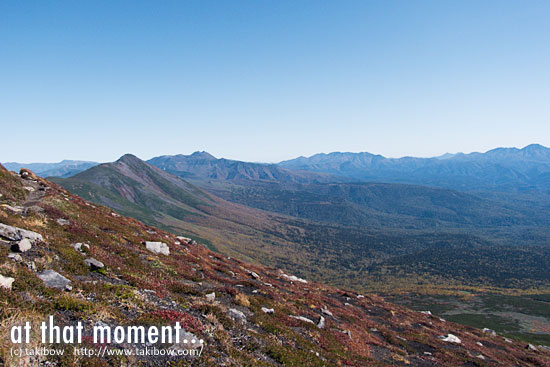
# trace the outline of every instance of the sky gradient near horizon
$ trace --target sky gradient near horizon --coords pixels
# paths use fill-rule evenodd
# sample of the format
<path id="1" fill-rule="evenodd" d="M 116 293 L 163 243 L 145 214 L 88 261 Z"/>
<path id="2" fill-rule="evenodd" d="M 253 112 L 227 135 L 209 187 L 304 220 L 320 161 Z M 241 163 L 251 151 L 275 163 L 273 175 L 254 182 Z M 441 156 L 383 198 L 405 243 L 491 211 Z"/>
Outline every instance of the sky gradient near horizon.
<path id="1" fill-rule="evenodd" d="M 501 146 L 550 145 L 550 1 L 351 1 L 261 1 L 195 1 L 22 1 L 0 2 L 0 125 L 2 133 L 0 161 L 51 162 L 69 159 L 112 161 L 127 152 L 143 158 L 205 150 L 218 157 L 251 161 L 272 162 L 321 152 L 344 151 L 366 151 L 391 157 L 440 155 L 444 153 L 484 151 Z"/>

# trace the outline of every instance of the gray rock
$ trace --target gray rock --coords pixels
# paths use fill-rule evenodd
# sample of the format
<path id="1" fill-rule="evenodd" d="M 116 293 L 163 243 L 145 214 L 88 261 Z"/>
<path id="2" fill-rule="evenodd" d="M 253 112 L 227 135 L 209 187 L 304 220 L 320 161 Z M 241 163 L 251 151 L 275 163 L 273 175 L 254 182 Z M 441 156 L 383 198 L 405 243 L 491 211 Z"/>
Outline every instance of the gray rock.
<path id="1" fill-rule="evenodd" d="M 273 314 L 275 312 L 273 308 L 269 308 L 263 307 L 261 309 L 264 313 L 269 314 Z"/>
<path id="2" fill-rule="evenodd" d="M 0 287 L 1 287 L 12 290 L 12 284 L 13 283 L 15 279 L 10 277 L 4 277 L 4 276 L 0 274 Z"/>
<path id="3" fill-rule="evenodd" d="M 146 249 L 154 253 L 158 254 L 169 255 L 169 248 L 166 243 L 160 242 L 152 242 L 146 241 L 148 242 L 145 242 Z"/>
<path id="4" fill-rule="evenodd" d="M 23 259 L 20 254 L 14 253 L 10 253 L 6 256 L 12 260 L 18 262 L 22 262 L 23 260 Z"/>
<path id="5" fill-rule="evenodd" d="M 483 328 L 483 332 L 492 336 L 496 336 L 497 335 L 495 331 L 491 329 L 487 328 Z"/>
<path id="6" fill-rule="evenodd" d="M 89 258 L 85 260 L 84 259 L 85 264 L 89 266 L 91 270 L 97 270 L 102 269 L 104 268 L 104 264 L 101 262 L 93 258 Z"/>
<path id="7" fill-rule="evenodd" d="M 30 240 L 34 244 L 43 241 L 43 237 L 39 234 L 35 232 L 23 229 L 16 227 L 10 226 L 0 223 L 0 236 L 12 241 L 20 241 L 25 238 Z"/>
<path id="8" fill-rule="evenodd" d="M 26 238 L 25 238 L 20 241 L 16 243 L 11 246 L 12 250 L 12 251 L 24 253 L 32 248 L 32 245 L 30 240 Z"/>
<path id="9" fill-rule="evenodd" d="M 179 351 L 201 349 L 204 345 L 204 341 L 193 334 L 189 332 L 181 332 L 179 336 L 179 342 L 172 345 L 170 349 Z M 176 341 L 176 336 L 177 335 L 173 334 L 172 339 L 174 341 Z"/>
<path id="10" fill-rule="evenodd" d="M 244 313 L 238 310 L 232 308 L 228 310 L 228 312 L 229 316 L 233 318 L 242 322 L 246 322 L 246 317 Z"/>
<path id="11" fill-rule="evenodd" d="M 38 274 L 38 276 L 44 283 L 47 287 L 54 288 L 62 290 L 66 288 L 70 284 L 70 280 L 53 270 L 46 270 Z"/>
<path id="12" fill-rule="evenodd" d="M 57 223 L 62 226 L 65 226 L 70 224 L 70 221 L 66 219 L 65 219 L 60 218 L 55 220 L 56 222 Z"/>
<path id="13" fill-rule="evenodd" d="M 206 296 L 205 296 L 208 301 L 212 302 L 214 301 L 216 297 L 215 292 L 211 292 L 213 293 L 206 294 Z"/>

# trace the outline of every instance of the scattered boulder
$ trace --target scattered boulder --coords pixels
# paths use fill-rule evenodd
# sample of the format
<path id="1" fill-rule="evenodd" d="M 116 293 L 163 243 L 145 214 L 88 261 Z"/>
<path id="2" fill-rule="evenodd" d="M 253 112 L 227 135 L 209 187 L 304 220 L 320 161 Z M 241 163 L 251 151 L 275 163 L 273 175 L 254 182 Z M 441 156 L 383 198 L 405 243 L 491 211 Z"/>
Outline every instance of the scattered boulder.
<path id="1" fill-rule="evenodd" d="M 288 275 L 283 273 L 280 275 L 284 278 L 288 279 L 290 281 L 305 283 L 307 283 L 307 281 L 305 279 L 299 278 L 293 275 Z"/>
<path id="2" fill-rule="evenodd" d="M 459 344 L 461 343 L 461 339 L 456 336 L 452 334 L 448 334 L 446 335 L 438 337 L 442 340 L 442 341 Z"/>
<path id="3" fill-rule="evenodd" d="M 43 236 L 35 232 L 27 230 L 12 226 L 10 226 L 0 223 L 0 236 L 9 240 L 14 241 L 20 241 L 25 238 L 29 240 L 33 244 L 43 241 Z"/>
<path id="4" fill-rule="evenodd" d="M 33 261 L 29 261 L 25 263 L 25 266 L 31 270 L 35 272 L 37 271 L 37 267 L 35 262 Z"/>
<path id="5" fill-rule="evenodd" d="M 496 336 L 497 335 L 495 331 L 491 329 L 487 328 L 483 328 L 483 332 L 492 336 Z"/>
<path id="6" fill-rule="evenodd" d="M 538 352 L 539 351 L 537 347 L 536 347 L 532 344 L 528 344 L 526 348 L 527 350 L 532 351 Z"/>
<path id="7" fill-rule="evenodd" d="M 19 206 L 12 206 L 5 204 L 2 205 L 3 208 L 8 210 L 15 214 L 20 214 L 23 212 L 24 208 Z"/>
<path id="8" fill-rule="evenodd" d="M 301 316 L 296 316 L 290 315 L 290 317 L 301 321 L 313 324 L 315 324 L 314 321 L 311 320 L 305 317 Z"/>
<path id="9" fill-rule="evenodd" d="M 275 312 L 273 308 L 269 308 L 263 307 L 261 309 L 264 313 L 269 314 L 273 314 Z"/>
<path id="10" fill-rule="evenodd" d="M 57 224 L 58 224 L 62 226 L 66 226 L 70 224 L 70 221 L 66 219 L 60 218 L 55 220 Z"/>
<path id="11" fill-rule="evenodd" d="M 23 253 L 31 249 L 32 247 L 31 241 L 29 239 L 25 238 L 20 241 L 11 245 L 11 247 L 12 251 Z"/>
<path id="12" fill-rule="evenodd" d="M 330 311 L 326 306 L 321 308 L 321 312 L 325 314 L 326 315 L 333 317 L 333 315 L 331 311 Z"/>
<path id="13" fill-rule="evenodd" d="M 20 173 L 21 178 L 31 180 L 38 180 L 38 177 L 30 170 L 23 168 L 21 169 L 19 175 Z"/>
<path id="14" fill-rule="evenodd" d="M 230 317 L 236 320 L 238 320 L 242 322 L 246 322 L 246 315 L 242 312 L 238 310 L 232 308 L 228 310 L 228 313 Z"/>
<path id="15" fill-rule="evenodd" d="M 104 264 L 101 262 L 93 258 L 89 258 L 85 260 L 84 259 L 85 264 L 89 266 L 92 271 L 95 270 L 99 270 L 104 268 Z"/>
<path id="16" fill-rule="evenodd" d="M 54 288 L 62 290 L 69 286 L 70 280 L 53 270 L 46 270 L 38 274 L 38 276 L 44 283 L 47 287 Z"/>
<path id="17" fill-rule="evenodd" d="M 0 287 L 12 290 L 12 285 L 15 279 L 10 277 L 4 277 L 4 276 L 0 274 Z"/>
<path id="18" fill-rule="evenodd" d="M 249 275 L 251 275 L 254 279 L 259 280 L 261 279 L 259 275 L 255 272 L 251 271 L 249 271 Z"/>
<path id="19" fill-rule="evenodd" d="M 420 313 L 431 316 L 432 315 L 431 311 L 420 311 Z"/>
<path id="20" fill-rule="evenodd" d="M 156 254 L 170 255 L 169 254 L 169 248 L 166 243 L 160 242 L 152 242 L 149 241 L 145 242 L 146 249 Z"/>
<path id="21" fill-rule="evenodd" d="M 181 332 L 179 336 L 179 343 L 174 343 L 170 348 L 171 350 L 184 351 L 200 349 L 204 346 L 204 340 L 199 338 L 193 334 L 189 332 Z M 172 337 L 172 340 L 176 340 L 176 336 L 175 333 Z"/>
<path id="22" fill-rule="evenodd" d="M 20 254 L 14 253 L 10 253 L 6 256 L 12 260 L 18 262 L 22 262 L 23 260 L 23 259 Z"/>
<path id="23" fill-rule="evenodd" d="M 318 321 L 317 327 L 321 329 L 323 329 L 325 326 L 325 318 L 322 316 L 320 316 L 319 323 Z"/>
<path id="24" fill-rule="evenodd" d="M 84 253 L 84 252 L 83 248 L 90 249 L 90 247 L 88 244 L 82 243 L 72 243 L 74 244 L 70 244 L 70 246 L 80 253 Z"/>
<path id="25" fill-rule="evenodd" d="M 207 301 L 212 302 L 214 301 L 216 296 L 215 293 L 216 292 L 211 292 L 213 293 L 206 294 L 205 296 L 207 300 Z"/>

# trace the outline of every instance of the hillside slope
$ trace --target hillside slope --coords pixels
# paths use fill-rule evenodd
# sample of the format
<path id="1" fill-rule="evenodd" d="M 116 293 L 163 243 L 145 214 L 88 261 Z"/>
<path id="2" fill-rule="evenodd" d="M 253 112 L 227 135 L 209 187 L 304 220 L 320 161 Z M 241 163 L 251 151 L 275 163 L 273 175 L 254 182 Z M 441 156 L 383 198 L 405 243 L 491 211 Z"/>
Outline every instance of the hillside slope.
<path id="1" fill-rule="evenodd" d="M 550 282 L 547 263 L 550 259 L 550 248 L 539 246 L 518 247 L 514 241 L 521 229 L 522 213 L 493 212 L 494 208 L 471 196 L 451 191 L 402 185 L 362 184 L 323 184 L 308 193 L 309 184 L 299 192 L 280 191 L 284 194 L 277 198 L 272 190 L 261 193 L 258 187 L 244 192 L 246 201 L 261 200 L 272 207 L 283 202 L 298 211 L 285 213 L 318 220 L 318 222 L 279 215 L 228 202 L 205 192 L 183 180 L 148 164 L 131 155 L 126 155 L 116 162 L 99 165 L 69 179 L 54 179 L 57 183 L 86 199 L 112 208 L 123 214 L 176 233 L 183 231 L 219 252 L 251 261 L 280 267 L 302 276 L 340 286 L 352 287 L 359 290 L 433 289 L 433 286 L 452 289 L 460 285 L 481 287 L 528 288 L 532 287 L 545 288 Z M 549 233 L 529 227 L 523 229 L 535 245 Z M 488 226 L 483 233 L 476 229 L 495 222 L 503 226 L 497 230 Z M 441 259 L 457 259 L 464 253 L 469 254 L 469 261 L 441 261 Z M 521 263 L 514 261 L 518 255 L 523 259 Z M 512 233 L 504 232 L 508 228 L 514 229 Z M 328 223 L 327 218 L 337 222 Z"/>
<path id="2" fill-rule="evenodd" d="M 200 349 L 199 339 L 203 341 L 201 357 L 131 356 L 75 357 L 70 351 L 73 346 L 65 345 L 68 354 L 46 357 L 48 365 L 67 366 L 143 365 L 148 366 L 183 365 L 204 366 L 454 366 L 550 366 L 550 353 L 546 348 L 527 345 L 388 303 L 374 295 L 362 295 L 299 279 L 276 269 L 249 264 L 210 251 L 185 239 L 119 215 L 110 209 L 89 203 L 56 185 L 26 172 L 20 177 L 0 167 L 0 220 L 3 229 L 0 247 L 0 275 L 14 279 L 9 288 L 0 288 L 2 338 L 0 342 L 2 363 L 8 366 L 36 363 L 34 356 L 21 358 L 10 355 L 8 329 L 27 320 L 35 326 L 53 313 L 58 324 L 73 324 L 81 320 L 87 329 L 92 325 L 168 325 L 180 320 L 194 342 L 183 345 L 160 344 L 158 348 Z M 32 235 L 23 231 L 15 238 L 7 225 L 35 232 L 32 248 L 15 256 L 7 257 L 10 246 L 16 246 L 22 237 Z M 55 272 L 65 278 L 61 291 L 39 277 Z M 114 344 L 98 345 L 91 342 L 90 335 L 85 333 L 84 345 L 96 349 L 102 347 L 111 350 L 136 346 Z M 150 252 L 144 241 L 165 242 L 169 254 Z M 40 346 L 34 334 L 28 346 Z"/>

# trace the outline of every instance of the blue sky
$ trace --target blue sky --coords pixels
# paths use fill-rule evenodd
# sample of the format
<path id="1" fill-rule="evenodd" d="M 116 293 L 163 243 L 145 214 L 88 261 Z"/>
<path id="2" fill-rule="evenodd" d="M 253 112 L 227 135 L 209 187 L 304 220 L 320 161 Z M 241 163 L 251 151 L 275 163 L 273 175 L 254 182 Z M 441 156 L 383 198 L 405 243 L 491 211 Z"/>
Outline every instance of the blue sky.
<path id="1" fill-rule="evenodd" d="M 483 151 L 499 146 L 550 145 L 550 1 L 387 1 L 220 1 L 93 1 L 0 1 L 0 125 L 2 133 L 0 161 L 50 162 L 68 158 L 111 162 L 128 151 L 146 160 L 154 156 L 206 150 L 217 156 L 243 160 L 273 162 L 301 155 L 335 151 L 367 151 L 393 157 L 408 155 L 431 156 L 449 152 Z"/>

